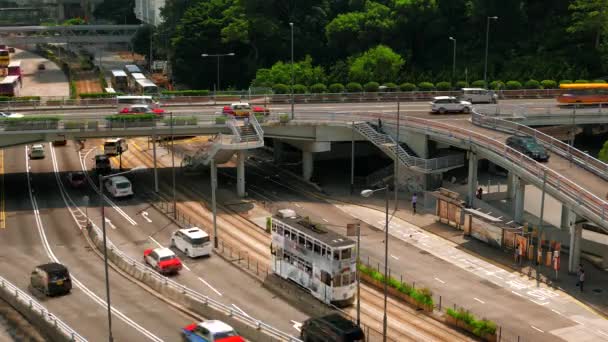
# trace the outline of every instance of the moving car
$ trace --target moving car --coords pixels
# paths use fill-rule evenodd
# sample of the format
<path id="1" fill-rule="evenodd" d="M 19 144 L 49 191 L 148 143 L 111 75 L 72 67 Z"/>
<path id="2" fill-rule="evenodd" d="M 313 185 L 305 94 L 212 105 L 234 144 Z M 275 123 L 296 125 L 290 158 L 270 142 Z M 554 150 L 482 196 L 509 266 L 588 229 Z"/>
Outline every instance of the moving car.
<path id="1" fill-rule="evenodd" d="M 238 103 L 232 103 L 231 105 L 223 107 L 222 113 L 225 115 L 232 115 L 238 117 L 246 117 L 250 115 L 250 113 L 268 115 L 270 113 L 268 109 L 260 106 L 252 106 L 248 103 L 244 102 Z"/>
<path id="2" fill-rule="evenodd" d="M 153 268 L 158 272 L 162 274 L 171 274 L 178 273 L 182 269 L 182 265 L 181 261 L 177 256 L 171 249 L 163 247 L 153 249 L 146 249 L 144 252 L 144 259 L 146 263 Z"/>
<path id="3" fill-rule="evenodd" d="M 110 160 L 108 156 L 104 154 L 99 154 L 94 157 L 95 162 L 95 166 L 94 169 L 98 174 L 102 175 L 106 175 L 110 173 L 111 173 L 111 165 Z"/>
<path id="4" fill-rule="evenodd" d="M 227 324 L 218 320 L 209 320 L 189 325 L 182 329 L 182 334 L 184 341 L 199 342 L 245 342 L 245 340 L 237 334 L 233 328 Z"/>
<path id="5" fill-rule="evenodd" d="M 68 173 L 67 180 L 71 187 L 75 188 L 79 188 L 85 185 L 86 178 L 84 173 L 80 171 L 76 171 L 78 172 L 72 172 Z"/>
<path id="6" fill-rule="evenodd" d="M 122 108 L 119 112 L 119 114 L 154 114 L 158 116 L 162 116 L 165 112 L 166 111 L 160 108 L 153 108 L 147 105 L 143 104 L 134 104 L 130 106 Z"/>
<path id="7" fill-rule="evenodd" d="M 364 341 L 365 339 L 363 331 L 351 321 L 336 313 L 309 319 L 304 322 L 300 333 L 301 339 L 305 342 L 315 342 L 319 341 L 328 342 L 349 342 Z"/>
<path id="8" fill-rule="evenodd" d="M 431 108 L 431 113 L 438 113 L 443 114 L 447 112 L 455 112 L 470 113 L 472 109 L 472 105 L 470 102 L 466 101 L 459 100 L 455 97 L 449 96 L 438 96 L 434 97 L 432 102 L 430 102 Z"/>
<path id="9" fill-rule="evenodd" d="M 39 265 L 31 272 L 30 281 L 30 285 L 32 289 L 40 292 L 48 296 L 54 296 L 68 294 L 72 288 L 71 278 L 68 269 L 63 265 L 55 262 Z"/>
<path id="10" fill-rule="evenodd" d="M 44 146 L 41 144 L 33 144 L 29 150 L 29 158 L 32 159 L 41 159 L 45 158 L 45 153 Z"/>
<path id="11" fill-rule="evenodd" d="M 512 148 L 526 155 L 535 160 L 545 162 L 549 160 L 549 156 L 546 150 L 543 145 L 539 144 L 535 138 L 530 136 L 525 136 L 516 135 L 507 137 L 506 144 Z"/>
<path id="12" fill-rule="evenodd" d="M 106 180 L 105 185 L 106 190 L 115 198 L 124 197 L 133 195 L 132 187 L 131 183 L 126 177 L 122 176 L 116 176 L 110 178 Z"/>
<path id="13" fill-rule="evenodd" d="M 45 70 L 46 68 L 45 64 L 43 63 L 45 62 L 42 62 L 38 64 L 37 69 L 38 70 Z"/>
<path id="14" fill-rule="evenodd" d="M 191 258 L 202 256 L 211 256 L 212 246 L 209 235 L 198 227 L 191 227 L 193 228 L 180 229 L 172 233 L 171 246 L 176 248 Z"/>
<path id="15" fill-rule="evenodd" d="M 52 142 L 53 146 L 63 146 L 67 145 L 67 140 L 63 139 L 59 140 L 55 140 Z"/>
<path id="16" fill-rule="evenodd" d="M 104 143 L 104 154 L 109 155 L 107 156 L 115 155 L 119 155 L 128 150 L 128 145 L 126 139 L 122 138 L 115 138 L 111 139 L 107 139 Z"/>
<path id="17" fill-rule="evenodd" d="M 497 103 L 498 99 L 498 95 L 493 91 L 481 88 L 462 88 L 462 92 L 461 99 L 465 100 L 471 103 Z"/>
<path id="18" fill-rule="evenodd" d="M 5 112 L 0 112 L 0 118 L 23 118 L 24 116 L 24 115 L 19 113 Z"/>

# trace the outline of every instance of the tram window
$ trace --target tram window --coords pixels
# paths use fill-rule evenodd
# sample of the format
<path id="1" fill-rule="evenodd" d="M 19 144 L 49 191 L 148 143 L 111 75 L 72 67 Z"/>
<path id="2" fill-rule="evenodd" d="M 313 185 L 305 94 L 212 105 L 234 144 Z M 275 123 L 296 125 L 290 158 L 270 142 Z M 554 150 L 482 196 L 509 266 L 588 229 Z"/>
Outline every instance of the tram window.
<path id="1" fill-rule="evenodd" d="M 319 244 L 315 243 L 314 242 L 313 249 L 314 253 L 319 254 L 321 254 L 321 246 Z"/>
<path id="2" fill-rule="evenodd" d="M 350 284 L 354 283 L 355 281 L 356 283 L 356 272 L 352 272 L 351 275 L 351 279 Z"/>
<path id="3" fill-rule="evenodd" d="M 303 245 L 305 245 L 305 237 L 302 235 L 298 235 L 298 244 Z"/>
<path id="4" fill-rule="evenodd" d="M 341 276 L 338 276 L 334 277 L 333 285 L 334 287 L 338 287 L 342 286 L 342 280 Z"/>
<path id="5" fill-rule="evenodd" d="M 292 231 L 290 236 L 290 240 L 295 241 L 297 240 L 297 233 L 296 233 Z"/>
<path id="6" fill-rule="evenodd" d="M 338 250 L 334 250 L 333 253 L 333 259 L 335 260 L 339 260 L 340 255 L 340 251 Z"/>
<path id="7" fill-rule="evenodd" d="M 347 260 L 351 258 L 352 254 L 352 250 L 350 247 L 349 249 L 345 249 L 341 251 L 341 259 L 343 260 Z"/>
<path id="8" fill-rule="evenodd" d="M 313 245 L 312 241 L 308 240 L 306 240 L 305 244 L 305 248 L 309 250 L 313 250 Z"/>
<path id="9" fill-rule="evenodd" d="M 344 273 L 342 276 L 342 282 L 343 286 L 347 286 L 347 285 L 351 284 L 350 277 L 350 273 Z"/>
<path id="10" fill-rule="evenodd" d="M 307 265 L 305 267 L 306 274 L 307 272 L 310 276 L 312 273 L 312 267 L 311 267 Z"/>
<path id="11" fill-rule="evenodd" d="M 282 226 L 278 226 L 276 230 L 279 235 L 283 236 L 284 234 L 283 228 Z"/>
<path id="12" fill-rule="evenodd" d="M 331 275 L 325 271 L 322 270 L 321 273 L 321 282 L 325 284 L 326 285 L 330 286 L 331 284 Z"/>
<path id="13" fill-rule="evenodd" d="M 319 247 L 321 248 L 321 253 L 320 251 L 321 256 L 325 256 L 326 254 L 326 248 L 323 246 Z"/>

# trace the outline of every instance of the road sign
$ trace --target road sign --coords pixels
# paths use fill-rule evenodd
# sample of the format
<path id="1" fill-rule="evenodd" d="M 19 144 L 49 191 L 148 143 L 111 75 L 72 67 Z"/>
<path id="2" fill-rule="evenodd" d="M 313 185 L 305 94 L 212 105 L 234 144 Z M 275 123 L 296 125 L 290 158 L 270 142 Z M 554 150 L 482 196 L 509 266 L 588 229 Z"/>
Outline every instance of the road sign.
<path id="1" fill-rule="evenodd" d="M 347 227 L 347 236 L 357 236 L 357 231 L 359 227 L 360 229 L 360 223 L 348 223 L 346 229 Z"/>

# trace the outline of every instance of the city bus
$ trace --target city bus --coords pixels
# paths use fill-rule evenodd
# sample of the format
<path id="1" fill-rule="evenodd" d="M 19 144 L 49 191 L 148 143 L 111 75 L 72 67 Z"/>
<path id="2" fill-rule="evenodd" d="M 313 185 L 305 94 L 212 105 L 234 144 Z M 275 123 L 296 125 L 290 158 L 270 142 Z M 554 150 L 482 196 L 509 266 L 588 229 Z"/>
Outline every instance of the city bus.
<path id="1" fill-rule="evenodd" d="M 6 49 L 0 49 L 0 67 L 4 68 L 8 67 L 8 66 L 10 62 L 10 54 L 8 50 Z"/>
<path id="2" fill-rule="evenodd" d="M 129 75 L 129 88 L 131 91 L 135 91 L 136 87 L 136 82 L 137 80 L 146 79 L 145 75 L 142 73 L 133 73 Z"/>
<path id="3" fill-rule="evenodd" d="M 271 266 L 273 273 L 284 279 L 292 281 L 309 290 L 314 297 L 327 304 L 343 307 L 351 305 L 355 299 L 356 265 L 356 245 L 354 241 L 342 235 L 327 230 L 319 224 L 311 222 L 309 219 L 296 216 L 292 210 L 279 210 L 279 214 L 271 217 Z"/>
<path id="4" fill-rule="evenodd" d="M 560 89 L 563 90 L 562 94 L 557 97 L 557 102 L 561 104 L 577 104 L 608 103 L 608 83 L 571 83 L 569 84 L 560 84 Z"/>
<path id="5" fill-rule="evenodd" d="M 15 97 L 19 96 L 21 85 L 20 81 L 20 77 L 12 75 L 6 77 L 0 81 L 0 96 L 8 96 Z"/>
<path id="6" fill-rule="evenodd" d="M 111 84 L 113 89 L 123 92 L 128 92 L 129 85 L 127 75 L 124 71 L 120 70 L 112 70 L 111 73 Z"/>
<path id="7" fill-rule="evenodd" d="M 8 66 L 8 75 L 21 77 L 22 76 L 21 65 L 21 61 L 19 60 L 15 60 L 17 61 L 11 61 Z"/>
<path id="8" fill-rule="evenodd" d="M 124 67 L 124 71 L 129 74 L 138 73 L 142 73 L 142 72 L 138 66 L 134 65 L 125 65 Z"/>
<path id="9" fill-rule="evenodd" d="M 158 88 L 153 82 L 148 79 L 136 79 L 135 82 L 135 86 L 134 91 L 136 94 L 145 95 L 156 95 L 160 92 Z"/>

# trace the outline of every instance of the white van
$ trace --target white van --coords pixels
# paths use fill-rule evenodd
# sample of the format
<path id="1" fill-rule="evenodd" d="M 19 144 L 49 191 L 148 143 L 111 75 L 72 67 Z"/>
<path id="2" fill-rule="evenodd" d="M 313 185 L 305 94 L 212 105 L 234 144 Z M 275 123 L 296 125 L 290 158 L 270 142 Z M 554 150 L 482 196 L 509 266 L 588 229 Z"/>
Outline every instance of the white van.
<path id="1" fill-rule="evenodd" d="M 481 88 L 462 88 L 462 92 L 461 99 L 473 103 L 497 103 L 498 95 L 493 91 Z"/>
<path id="2" fill-rule="evenodd" d="M 122 138 L 116 138 L 112 139 L 109 139 L 104 142 L 104 154 L 109 155 L 118 155 L 123 153 L 128 150 L 128 144 L 126 143 L 126 139 Z"/>
<path id="3" fill-rule="evenodd" d="M 176 248 L 185 254 L 192 258 L 202 256 L 210 256 L 212 251 L 212 246 L 209 235 L 198 227 L 193 227 L 191 228 L 181 229 L 174 232 L 171 239 L 171 246 Z"/>

